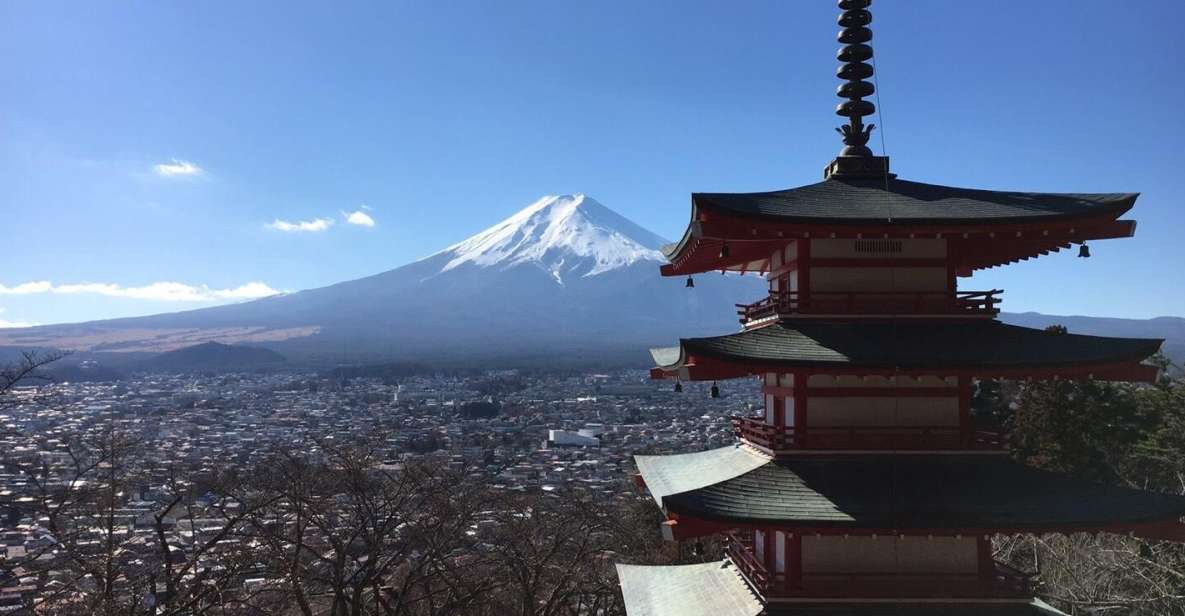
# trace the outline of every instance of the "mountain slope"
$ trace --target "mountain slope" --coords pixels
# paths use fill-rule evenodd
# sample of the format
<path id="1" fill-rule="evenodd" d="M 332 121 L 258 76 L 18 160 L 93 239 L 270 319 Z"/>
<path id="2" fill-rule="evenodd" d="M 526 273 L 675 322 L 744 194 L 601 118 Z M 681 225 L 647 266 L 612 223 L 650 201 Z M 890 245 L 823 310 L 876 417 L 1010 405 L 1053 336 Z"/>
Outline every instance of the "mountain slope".
<path id="1" fill-rule="evenodd" d="M 671 343 L 676 337 L 734 330 L 733 303 L 761 295 L 763 284 L 758 277 L 700 276 L 695 289 L 685 289 L 683 280 L 660 277 L 657 266 L 664 261 L 657 249 L 665 241 L 583 194 L 546 197 L 481 233 L 413 263 L 375 275 L 320 288 L 266 298 L 247 303 L 152 316 L 0 332 L 0 345 L 47 345 L 103 351 L 163 351 L 209 341 L 247 343 L 274 349 L 292 358 L 359 359 L 487 358 L 563 355 L 569 359 L 627 355 L 643 364 L 646 346 Z"/>
<path id="2" fill-rule="evenodd" d="M 247 346 L 222 344 L 217 342 L 209 342 L 166 352 L 137 364 L 136 368 L 152 372 L 181 372 L 242 370 L 272 367 L 285 361 L 283 356 L 269 349 Z"/>
<path id="3" fill-rule="evenodd" d="M 49 346 L 133 354 L 168 351 L 211 341 L 267 347 L 295 361 L 349 362 L 397 360 L 422 362 L 448 360 L 536 360 L 541 363 L 587 364 L 596 360 L 627 361 L 640 366 L 647 363 L 646 346 L 669 345 L 680 337 L 736 332 L 733 303 L 754 300 L 764 294 L 764 282 L 757 276 L 698 275 L 695 289 L 684 289 L 684 280 L 660 277 L 657 266 L 665 260 L 657 250 L 665 241 L 585 195 L 546 196 L 488 229 L 415 262 L 371 276 L 319 288 L 239 304 L 136 318 L 0 331 L 0 346 Z M 1004 313 L 1003 321 L 1035 328 L 1060 323 L 1077 333 L 1117 336 L 1166 338 L 1165 351 L 1179 362 L 1185 359 L 1185 319 L 1170 317 L 1145 320 Z"/>

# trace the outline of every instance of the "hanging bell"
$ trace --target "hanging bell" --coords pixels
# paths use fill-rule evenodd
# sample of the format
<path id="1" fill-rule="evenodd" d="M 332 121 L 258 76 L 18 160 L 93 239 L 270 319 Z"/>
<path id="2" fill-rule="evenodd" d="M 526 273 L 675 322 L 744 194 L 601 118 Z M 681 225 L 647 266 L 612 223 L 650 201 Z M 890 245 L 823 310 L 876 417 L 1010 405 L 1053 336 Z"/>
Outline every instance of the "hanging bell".
<path id="1" fill-rule="evenodd" d="M 729 246 L 726 242 L 721 245 L 719 253 L 719 258 L 728 258 L 730 255 L 730 250 Z"/>
<path id="2" fill-rule="evenodd" d="M 681 382 L 677 380 L 673 390 L 677 393 L 681 393 L 683 390 L 683 386 Z"/>
<path id="3" fill-rule="evenodd" d="M 1079 251 L 1078 256 L 1080 258 L 1087 258 L 1091 257 L 1089 247 L 1086 243 L 1082 243 L 1079 247 Z"/>
<path id="4" fill-rule="evenodd" d="M 687 278 L 685 285 L 686 288 L 694 288 L 695 286 L 693 278 L 689 275 Z"/>
<path id="5" fill-rule="evenodd" d="M 710 397 L 714 399 L 720 397 L 720 393 L 718 385 L 714 382 L 710 389 L 709 393 Z"/>

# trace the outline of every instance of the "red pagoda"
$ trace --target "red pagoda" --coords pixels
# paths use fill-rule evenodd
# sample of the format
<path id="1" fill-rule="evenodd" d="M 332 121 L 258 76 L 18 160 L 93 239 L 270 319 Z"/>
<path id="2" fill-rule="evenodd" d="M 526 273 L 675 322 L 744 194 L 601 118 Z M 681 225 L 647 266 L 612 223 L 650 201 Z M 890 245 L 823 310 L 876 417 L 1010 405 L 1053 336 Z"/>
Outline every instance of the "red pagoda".
<path id="1" fill-rule="evenodd" d="M 1087 241 L 1133 236 L 1136 222 L 1122 218 L 1138 195 L 1005 192 L 949 187 L 900 179 L 866 146 L 873 127 L 862 122 L 872 112 L 870 0 L 840 0 L 839 67 L 843 150 L 825 169 L 823 182 L 769 193 L 693 193 L 691 222 L 681 240 L 667 248 L 663 276 L 685 276 L 714 271 L 759 273 L 768 277 L 769 296 L 739 307 L 741 332 L 715 337 L 682 339 L 677 347 L 653 350 L 655 379 L 714 381 L 754 376 L 763 380 L 764 416 L 735 418 L 736 446 L 680 455 L 635 457 L 639 480 L 667 516 L 662 533 L 675 542 L 722 535 L 729 555 L 720 562 L 674 566 L 617 565 L 628 616 L 681 616 L 982 614 L 986 616 L 1061 614 L 1035 598 L 1025 575 L 993 560 L 990 537 L 996 533 L 1124 532 L 1147 538 L 1185 541 L 1185 497 L 1087 483 L 1010 461 L 1001 435 L 977 428 L 970 411 L 974 378 L 1152 381 L 1158 370 L 1141 362 L 1157 351 L 1162 341 L 1086 336 L 1016 327 L 996 321 L 1001 290 L 960 291 L 957 280 L 976 271 L 1074 247 L 1088 257 Z"/>

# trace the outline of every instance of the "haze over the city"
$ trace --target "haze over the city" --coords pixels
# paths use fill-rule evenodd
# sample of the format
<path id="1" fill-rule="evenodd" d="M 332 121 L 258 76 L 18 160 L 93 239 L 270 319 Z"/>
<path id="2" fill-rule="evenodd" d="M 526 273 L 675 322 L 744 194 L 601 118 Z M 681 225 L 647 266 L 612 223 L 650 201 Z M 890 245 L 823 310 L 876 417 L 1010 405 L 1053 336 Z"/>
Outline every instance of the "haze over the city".
<path id="1" fill-rule="evenodd" d="M 0 278 L 0 326 L 58 323 L 176 311 L 317 287 L 393 269 L 470 237 L 547 194 L 586 193 L 658 236 L 676 239 L 686 221 L 689 192 L 772 190 L 814 182 L 837 149 L 831 58 L 835 47 L 831 3 L 754 4 L 741 11 L 720 3 L 557 5 L 540 2 L 506 4 L 468 3 L 339 7 L 242 5 L 8 3 L 0 8 L 0 200 L 0 238 L 8 264 Z M 877 13 L 878 131 L 871 144 L 890 155 L 900 177 L 933 183 L 1016 190 L 1139 191 L 1137 238 L 1098 245 L 1089 261 L 1067 252 L 977 275 L 968 287 L 1007 289 L 1006 310 L 1139 318 L 1180 314 L 1185 295 L 1177 244 L 1185 229 L 1178 192 L 1183 125 L 1163 120 L 1166 102 L 1183 99 L 1185 84 L 1167 74 L 1185 49 L 1175 29 L 1185 15 L 1180 2 L 962 3 L 900 1 Z"/>

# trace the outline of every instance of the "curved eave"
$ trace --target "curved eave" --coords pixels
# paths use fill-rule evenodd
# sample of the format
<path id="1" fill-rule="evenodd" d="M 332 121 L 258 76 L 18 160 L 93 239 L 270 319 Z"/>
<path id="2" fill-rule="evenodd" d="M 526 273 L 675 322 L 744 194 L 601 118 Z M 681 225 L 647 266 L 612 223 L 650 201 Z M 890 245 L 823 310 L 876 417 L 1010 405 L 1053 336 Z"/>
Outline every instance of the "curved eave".
<path id="1" fill-rule="evenodd" d="M 686 565 L 638 565 L 616 564 L 626 616 L 799 616 L 948 616 L 955 613 L 964 616 L 1067 616 L 1040 600 L 967 602 L 945 603 L 938 601 L 831 601 L 813 602 L 809 599 L 785 603 L 773 602 L 767 605 L 759 600 L 734 564 L 727 559 L 720 561 Z"/>
<path id="2" fill-rule="evenodd" d="M 1132 209 L 1140 193 L 1047 193 L 969 189 L 894 179 L 889 186 L 895 190 L 885 191 L 879 182 L 850 182 L 830 180 L 789 190 L 752 193 L 692 193 L 693 206 L 705 212 L 728 215 L 743 219 L 804 225 L 852 226 L 891 225 L 937 227 L 941 226 L 1004 225 L 1069 222 L 1095 217 L 1115 219 Z M 863 193 L 849 194 L 831 194 L 819 187 L 848 187 L 859 186 Z M 789 198 L 796 203 L 789 206 L 776 204 Z"/>
<path id="3" fill-rule="evenodd" d="M 734 565 L 728 560 L 687 565 L 651 566 L 616 564 L 627 616 L 758 616 L 766 608 L 753 593 Z"/>
<path id="4" fill-rule="evenodd" d="M 771 458 L 748 448 L 733 446 L 686 454 L 664 455 L 637 455 L 633 458 L 647 490 L 661 509 L 665 496 L 689 491 L 705 487 L 740 476 L 769 462 Z"/>
<path id="5" fill-rule="evenodd" d="M 799 190 L 734 195 L 698 193 L 692 195 L 691 221 L 679 241 L 665 247 L 663 251 L 670 263 L 660 266 L 664 276 L 678 276 L 714 271 L 763 271 L 768 255 L 791 240 L 800 238 L 915 237 L 940 237 L 993 241 L 991 251 L 973 250 L 967 253 L 981 256 L 960 265 L 970 269 L 979 269 L 1040 256 L 1084 241 L 1130 237 L 1135 233 L 1136 221 L 1117 219 L 1134 206 L 1138 193 L 1095 194 L 1011 193 L 996 191 L 976 191 L 934 186 L 939 189 L 989 195 L 1008 195 L 1013 199 L 1078 199 L 1095 205 L 1072 211 L 1039 214 L 971 217 L 899 216 L 888 217 L 810 216 L 777 215 L 722 206 L 718 199 L 756 199 Z M 729 245 L 728 257 L 720 256 L 721 246 Z"/>
<path id="6" fill-rule="evenodd" d="M 1164 340 L 1088 336 L 1077 334 L 1057 334 L 990 321 L 985 323 L 827 323 L 788 320 L 764 327 L 718 337 L 681 339 L 678 347 L 651 350 L 657 366 L 651 373 L 652 378 L 680 378 L 686 380 L 715 380 L 782 371 L 830 374 L 934 374 L 1026 379 L 1073 378 L 1143 382 L 1155 381 L 1159 369 L 1140 363 L 1157 352 Z"/>
<path id="7" fill-rule="evenodd" d="M 677 526 L 699 534 L 737 527 L 782 527 L 800 532 L 927 533 L 990 534 L 1004 532 L 1102 532 L 1131 533 L 1154 539 L 1185 541 L 1185 497 L 1092 483 L 993 457 L 949 455 L 907 456 L 887 455 L 801 459 L 772 461 L 737 477 L 663 497 L 664 507 Z M 676 528 L 675 537 L 688 538 Z"/>

